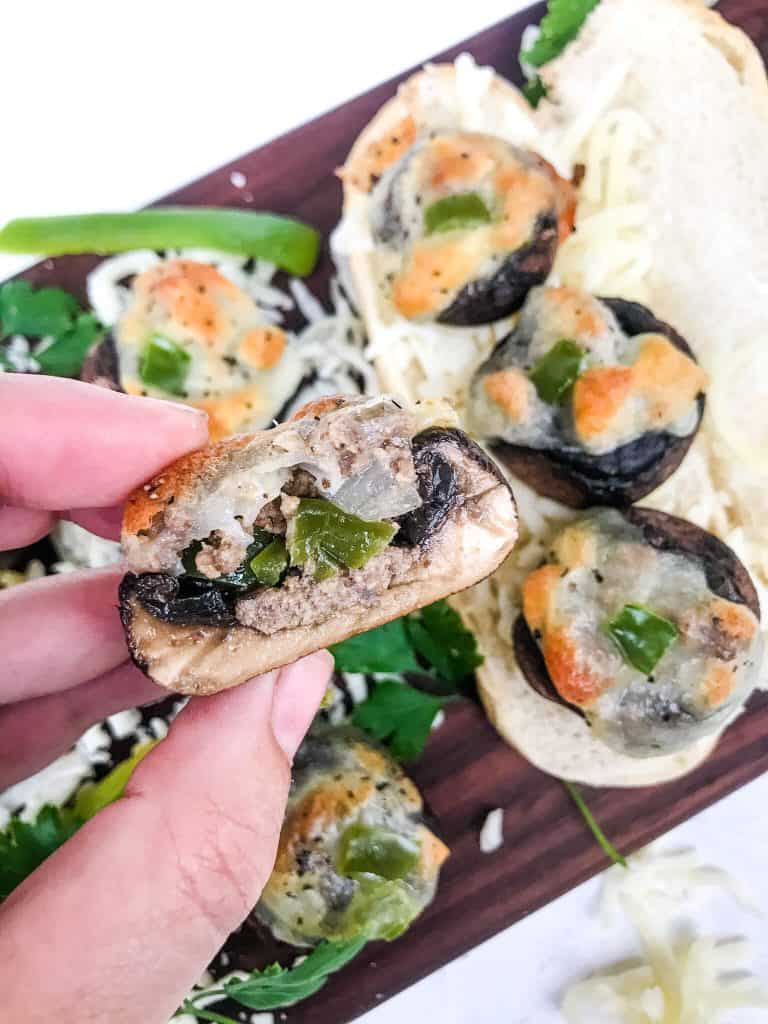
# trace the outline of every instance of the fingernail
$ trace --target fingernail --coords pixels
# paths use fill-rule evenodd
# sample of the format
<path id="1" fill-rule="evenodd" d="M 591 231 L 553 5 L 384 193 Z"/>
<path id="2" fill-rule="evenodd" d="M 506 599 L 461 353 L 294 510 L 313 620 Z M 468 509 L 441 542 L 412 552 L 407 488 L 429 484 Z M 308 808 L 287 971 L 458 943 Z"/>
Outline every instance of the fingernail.
<path id="1" fill-rule="evenodd" d="M 288 758 L 292 760 L 320 705 L 333 669 L 333 657 L 326 651 L 319 651 L 280 671 L 275 686 L 272 708 L 271 721 L 274 737 Z"/>

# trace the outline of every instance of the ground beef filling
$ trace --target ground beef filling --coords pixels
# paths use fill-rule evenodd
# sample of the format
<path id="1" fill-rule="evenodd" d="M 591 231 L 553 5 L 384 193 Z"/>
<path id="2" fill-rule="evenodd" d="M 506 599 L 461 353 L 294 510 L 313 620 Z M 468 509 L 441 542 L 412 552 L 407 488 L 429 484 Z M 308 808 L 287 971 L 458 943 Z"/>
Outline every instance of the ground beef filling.
<path id="1" fill-rule="evenodd" d="M 317 583 L 311 575 L 289 575 L 279 588 L 261 588 L 237 601 L 236 616 L 240 623 L 266 635 L 271 635 L 285 629 L 317 625 L 350 608 L 374 606 L 382 594 L 392 587 L 415 580 L 427 570 L 427 553 L 419 549 L 392 547 L 372 558 L 362 569 L 341 571 L 338 575 Z"/>

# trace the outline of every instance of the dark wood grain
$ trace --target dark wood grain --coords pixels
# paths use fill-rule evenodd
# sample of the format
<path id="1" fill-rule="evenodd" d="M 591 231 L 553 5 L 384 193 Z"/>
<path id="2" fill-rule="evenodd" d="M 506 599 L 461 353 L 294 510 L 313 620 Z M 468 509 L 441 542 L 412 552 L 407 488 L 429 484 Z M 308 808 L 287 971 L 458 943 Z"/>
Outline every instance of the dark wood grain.
<path id="1" fill-rule="evenodd" d="M 412 772 L 438 820 L 440 831 L 452 850 L 435 903 L 397 943 L 370 945 L 352 966 L 332 979 L 320 995 L 278 1017 L 299 1024 L 343 1024 L 595 874 L 606 863 L 559 783 L 537 771 L 500 740 L 475 703 L 454 706 Z M 340 187 L 332 172 L 343 160 L 357 132 L 392 93 L 401 76 L 166 197 L 163 201 L 197 204 L 244 205 L 294 213 L 328 232 L 339 217 Z M 747 712 L 731 727 L 706 765 L 681 781 L 654 789 L 587 791 L 588 801 L 610 837 L 625 852 L 641 846 L 768 769 L 768 694 L 755 695 Z M 542 4 L 485 31 L 439 56 L 450 59 L 465 49 L 513 79 L 518 79 L 517 55 L 522 28 L 541 17 Z M 247 923 L 229 942 L 230 967 L 262 965 L 286 950 L 268 942 L 257 928 Z M 768 0 L 724 0 L 719 9 L 768 51 Z M 97 260 L 80 257 L 46 262 L 24 275 L 39 283 L 59 283 L 83 295 L 84 276 Z M 478 830 L 487 812 L 496 806 L 505 808 L 505 845 L 488 857 L 479 851 Z M 327 252 L 309 283 L 317 295 L 325 295 L 331 270 Z M 242 171 L 248 178 L 247 190 L 235 189 L 228 180 L 232 170 Z"/>

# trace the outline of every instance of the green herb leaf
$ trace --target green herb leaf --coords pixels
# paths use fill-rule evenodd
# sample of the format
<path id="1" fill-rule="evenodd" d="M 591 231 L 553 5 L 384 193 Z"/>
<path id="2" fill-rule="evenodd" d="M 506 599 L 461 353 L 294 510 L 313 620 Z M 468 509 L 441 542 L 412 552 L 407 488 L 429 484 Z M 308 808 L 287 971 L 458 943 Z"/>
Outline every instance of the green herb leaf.
<path id="1" fill-rule="evenodd" d="M 474 191 L 447 196 L 431 204 L 425 209 L 424 224 L 427 235 L 471 228 L 491 222 L 491 214 L 481 196 Z"/>
<path id="2" fill-rule="evenodd" d="M 559 341 L 541 358 L 537 362 L 529 373 L 529 377 L 542 401 L 552 405 L 561 404 L 565 401 L 581 371 L 585 350 L 571 340 L 564 339 Z"/>
<path id="3" fill-rule="evenodd" d="M 563 781 L 564 786 L 578 808 L 591 832 L 602 849 L 613 862 L 624 867 L 628 867 L 626 859 L 613 845 L 607 838 L 592 814 L 577 787 L 571 782 Z"/>
<path id="4" fill-rule="evenodd" d="M 0 287 L 0 320 L 4 334 L 22 334 L 37 338 L 48 336 L 58 337 L 69 330 L 79 310 L 77 300 L 70 293 L 58 288 L 48 288 L 34 289 L 29 282 L 21 280 L 7 282 Z"/>
<path id="5" fill-rule="evenodd" d="M 312 995 L 324 986 L 330 974 L 342 968 L 360 952 L 366 942 L 363 937 L 340 943 L 324 942 L 317 946 L 301 964 L 290 969 L 274 964 L 261 971 L 254 971 L 248 979 L 227 981 L 224 986 L 227 995 L 242 1005 L 255 1010 L 269 1010 L 290 1006 Z"/>
<path id="6" fill-rule="evenodd" d="M 460 616 L 446 601 L 442 600 L 409 615 L 405 622 L 414 648 L 432 667 L 437 675 L 447 682 L 458 683 L 470 674 L 483 663 L 474 634 L 464 627 Z"/>
<path id="7" fill-rule="evenodd" d="M 638 604 L 626 604 L 622 610 L 608 622 L 605 628 L 608 634 L 617 646 L 627 662 L 646 675 L 650 674 L 680 633 L 674 623 L 656 614 L 653 610 Z"/>
<path id="8" fill-rule="evenodd" d="M 537 108 L 541 100 L 547 96 L 547 89 L 541 77 L 537 75 L 536 77 L 527 81 L 522 89 L 523 94 L 529 103 L 533 108 Z"/>
<path id="9" fill-rule="evenodd" d="M 578 34 L 587 17 L 597 5 L 600 0 L 549 0 L 548 10 L 540 24 L 540 34 L 529 50 L 521 52 L 520 57 L 521 62 L 538 68 L 557 57 Z"/>
<path id="10" fill-rule="evenodd" d="M 330 649 L 335 659 L 336 669 L 343 672 L 366 673 L 382 672 L 401 673 L 420 670 L 406 625 L 406 618 L 400 618 L 334 645 Z"/>
<path id="11" fill-rule="evenodd" d="M 425 671 L 431 672 L 447 682 L 458 683 L 483 662 L 474 635 L 465 628 L 458 613 L 445 601 L 441 600 L 427 607 L 335 645 L 331 649 L 339 671 L 368 673 L 375 672 L 399 673 Z"/>
<path id="12" fill-rule="evenodd" d="M 14 817 L 0 834 L 0 902 L 4 899 L 75 832 L 80 824 L 70 813 L 51 805 L 45 805 L 39 812 L 34 822 L 28 823 Z"/>
<path id="13" fill-rule="evenodd" d="M 34 352 L 34 357 L 43 373 L 58 376 L 73 377 L 78 375 L 87 354 L 103 332 L 103 328 L 97 319 L 90 313 L 81 313 L 77 317 L 72 326 L 59 336 L 55 338 L 51 344 Z"/>
<path id="14" fill-rule="evenodd" d="M 353 723 L 389 746 L 395 758 L 402 760 L 410 760 L 418 756 L 424 748 L 437 713 L 454 698 L 448 697 L 437 697 L 395 680 L 384 680 L 377 683 L 371 695 L 354 709 L 352 716 Z"/>
<path id="15" fill-rule="evenodd" d="M 161 335 L 156 335 L 147 342 L 139 357 L 139 376 L 144 383 L 170 394 L 178 396 L 182 395 L 191 364 L 191 355 L 182 347 Z"/>
<path id="16" fill-rule="evenodd" d="M 146 742 L 135 747 L 131 756 L 126 760 L 120 763 L 98 782 L 84 784 L 77 792 L 73 809 L 75 817 L 81 823 L 88 821 L 99 811 L 120 798 L 136 766 L 160 741 L 155 740 Z"/>

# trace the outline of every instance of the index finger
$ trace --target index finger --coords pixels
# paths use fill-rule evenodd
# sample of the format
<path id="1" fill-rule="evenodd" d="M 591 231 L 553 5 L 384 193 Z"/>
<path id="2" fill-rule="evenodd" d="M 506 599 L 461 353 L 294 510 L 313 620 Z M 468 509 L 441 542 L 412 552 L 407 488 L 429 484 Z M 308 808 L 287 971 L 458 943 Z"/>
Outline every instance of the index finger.
<path id="1" fill-rule="evenodd" d="M 0 375 L 0 409 L 3 413 L 0 434 L 0 503 L 22 508 L 50 510 L 104 508 L 122 503 L 130 492 L 169 463 L 189 451 L 203 446 L 208 441 L 207 418 L 203 412 L 180 404 L 125 395 L 74 380 L 8 373 Z"/>

